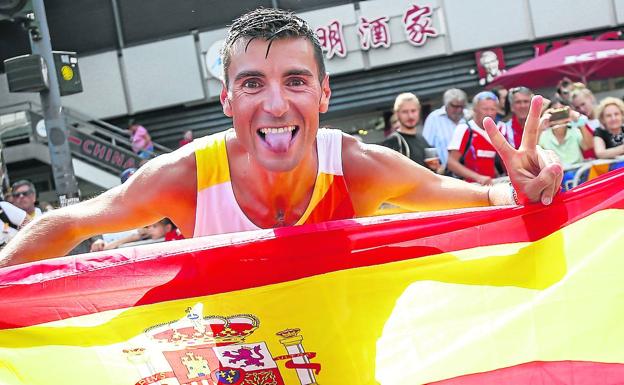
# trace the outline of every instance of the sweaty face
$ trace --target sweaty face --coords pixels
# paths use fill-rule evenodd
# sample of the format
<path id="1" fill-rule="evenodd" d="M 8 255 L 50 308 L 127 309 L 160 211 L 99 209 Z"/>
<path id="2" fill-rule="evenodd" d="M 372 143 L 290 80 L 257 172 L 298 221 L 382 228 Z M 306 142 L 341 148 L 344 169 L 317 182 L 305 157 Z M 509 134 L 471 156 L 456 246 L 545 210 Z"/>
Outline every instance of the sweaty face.
<path id="1" fill-rule="evenodd" d="M 396 112 L 397 117 L 400 124 L 402 128 L 412 129 L 416 127 L 419 121 L 420 115 L 420 105 L 413 101 L 406 101 L 401 104 L 399 108 Z"/>
<path id="2" fill-rule="evenodd" d="M 225 115 L 232 117 L 237 138 L 256 162 L 268 170 L 277 172 L 291 170 L 298 165 L 303 157 L 313 151 L 319 123 L 319 113 L 326 112 L 329 101 L 330 91 L 327 75 L 321 82 L 318 77 L 318 67 L 316 63 L 312 44 L 304 38 L 287 38 L 273 40 L 267 55 L 269 42 L 261 39 L 254 39 L 248 44 L 246 39 L 238 40 L 232 48 L 230 66 L 228 70 L 229 82 L 228 88 L 222 91 L 221 98 Z"/>
<path id="3" fill-rule="evenodd" d="M 513 95 L 512 99 L 511 110 L 519 119 L 523 120 L 527 118 L 529 112 L 531 97 L 532 96 L 517 92 Z"/>
<path id="4" fill-rule="evenodd" d="M 594 107 L 591 98 L 587 97 L 583 95 L 577 95 L 572 102 L 574 109 L 578 112 L 589 117 L 593 117 L 593 111 Z"/>
<path id="5" fill-rule="evenodd" d="M 495 119 L 497 112 L 497 102 L 493 100 L 489 99 L 485 99 L 477 102 L 477 103 L 474 107 L 474 117 L 475 121 L 479 127 L 483 128 L 483 120 L 487 117 L 491 117 L 489 118 Z"/>
<path id="6" fill-rule="evenodd" d="M 601 120 L 605 126 L 606 129 L 612 132 L 620 132 L 621 128 L 623 124 L 623 118 L 622 111 L 615 105 L 609 105 L 605 107 L 602 113 L 602 118 Z"/>

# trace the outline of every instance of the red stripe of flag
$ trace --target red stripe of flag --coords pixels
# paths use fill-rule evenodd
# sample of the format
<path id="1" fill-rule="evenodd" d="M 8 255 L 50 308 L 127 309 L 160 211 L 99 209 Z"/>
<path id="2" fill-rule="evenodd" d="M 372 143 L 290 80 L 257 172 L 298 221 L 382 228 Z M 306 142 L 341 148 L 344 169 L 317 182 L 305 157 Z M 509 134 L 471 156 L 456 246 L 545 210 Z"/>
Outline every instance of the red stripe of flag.
<path id="1" fill-rule="evenodd" d="M 624 208 L 624 169 L 605 175 L 573 191 L 560 195 L 549 208 L 540 205 L 440 215 L 423 218 L 416 214 L 400 215 L 398 220 L 372 219 L 366 224 L 349 220 L 279 229 L 275 230 L 276 237 L 258 237 L 262 232 L 254 232 L 244 241 L 231 243 L 222 236 L 186 240 L 137 248 L 104 252 L 77 257 L 68 257 L 4 269 L 0 273 L 0 328 L 10 328 L 30 325 L 103 311 L 226 292 L 294 280 L 335 271 L 404 260 L 440 253 L 488 245 L 535 241 L 592 213 L 609 208 Z"/>

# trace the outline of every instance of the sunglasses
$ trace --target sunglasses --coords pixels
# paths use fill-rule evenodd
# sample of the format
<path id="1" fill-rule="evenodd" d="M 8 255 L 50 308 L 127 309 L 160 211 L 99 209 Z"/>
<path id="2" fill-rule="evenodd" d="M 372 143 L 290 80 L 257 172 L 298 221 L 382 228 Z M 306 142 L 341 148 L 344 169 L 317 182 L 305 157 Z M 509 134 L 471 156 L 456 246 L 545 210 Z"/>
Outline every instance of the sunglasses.
<path id="1" fill-rule="evenodd" d="M 33 192 L 32 190 L 27 190 L 29 191 L 19 192 L 15 192 L 11 194 L 13 198 L 25 197 L 30 195 L 34 193 Z"/>
<path id="2" fill-rule="evenodd" d="M 529 88 L 521 86 L 517 87 L 516 87 L 509 89 L 509 94 L 512 95 L 513 95 L 519 92 L 527 94 L 532 94 L 532 92 Z"/>
<path id="3" fill-rule="evenodd" d="M 447 105 L 451 108 L 456 109 L 461 109 L 465 108 L 465 104 L 456 104 L 450 103 Z"/>

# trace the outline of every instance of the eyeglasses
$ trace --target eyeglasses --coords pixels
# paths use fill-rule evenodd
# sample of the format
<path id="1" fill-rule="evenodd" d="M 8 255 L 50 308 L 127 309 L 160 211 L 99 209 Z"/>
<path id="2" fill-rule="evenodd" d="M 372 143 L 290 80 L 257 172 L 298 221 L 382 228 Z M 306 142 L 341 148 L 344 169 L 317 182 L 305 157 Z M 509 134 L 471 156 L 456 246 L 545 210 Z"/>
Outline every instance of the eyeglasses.
<path id="1" fill-rule="evenodd" d="M 461 109 L 465 108 L 465 104 L 456 104 L 450 103 L 449 102 L 448 107 L 455 109 Z"/>
<path id="2" fill-rule="evenodd" d="M 34 193 L 32 190 L 26 190 L 28 191 L 20 192 L 14 192 L 11 194 L 13 198 L 25 197 L 30 195 Z"/>

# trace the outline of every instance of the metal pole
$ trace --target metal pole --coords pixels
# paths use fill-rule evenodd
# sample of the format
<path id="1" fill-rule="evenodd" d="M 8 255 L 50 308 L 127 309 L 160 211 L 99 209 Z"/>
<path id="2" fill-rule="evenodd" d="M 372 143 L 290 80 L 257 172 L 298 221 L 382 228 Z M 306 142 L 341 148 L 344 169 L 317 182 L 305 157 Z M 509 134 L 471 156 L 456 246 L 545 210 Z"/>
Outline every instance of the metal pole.
<path id="1" fill-rule="evenodd" d="M 62 110 L 60 91 L 55 67 L 45 9 L 43 0 L 32 0 L 34 15 L 35 19 L 39 26 L 39 34 L 29 32 L 32 53 L 40 55 L 48 66 L 49 90 L 40 92 L 41 103 L 46 127 L 51 164 L 56 191 L 62 206 L 74 203 L 79 200 L 79 191 L 74 172 L 68 138 L 68 131 Z"/>

